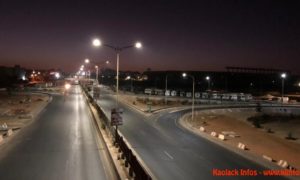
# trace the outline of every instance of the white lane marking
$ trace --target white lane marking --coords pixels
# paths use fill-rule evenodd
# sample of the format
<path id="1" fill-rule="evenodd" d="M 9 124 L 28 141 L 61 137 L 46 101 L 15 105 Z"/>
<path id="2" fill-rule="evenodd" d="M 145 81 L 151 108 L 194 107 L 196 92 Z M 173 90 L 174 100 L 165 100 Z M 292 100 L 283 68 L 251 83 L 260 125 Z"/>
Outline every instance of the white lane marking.
<path id="1" fill-rule="evenodd" d="M 163 152 L 169 157 L 169 158 L 173 160 L 174 158 L 166 151 Z"/>

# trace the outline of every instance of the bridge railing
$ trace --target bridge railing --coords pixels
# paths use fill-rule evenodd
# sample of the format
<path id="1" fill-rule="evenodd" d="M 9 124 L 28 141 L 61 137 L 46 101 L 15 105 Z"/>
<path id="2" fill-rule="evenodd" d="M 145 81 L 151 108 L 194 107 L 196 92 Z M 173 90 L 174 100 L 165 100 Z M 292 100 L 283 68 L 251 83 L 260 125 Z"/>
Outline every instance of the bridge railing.
<path id="1" fill-rule="evenodd" d="M 120 133 L 120 132 L 115 130 L 115 128 L 110 125 L 110 121 L 106 114 L 104 112 L 94 99 L 88 92 L 87 88 L 82 87 L 83 90 L 87 98 L 87 101 L 92 104 L 95 109 L 96 109 L 99 116 L 102 124 L 102 128 L 106 129 L 113 136 L 115 140 L 115 146 L 119 149 L 119 153 L 121 153 L 121 158 L 126 161 L 125 162 L 125 167 L 129 167 L 129 175 L 135 179 L 140 180 L 151 180 L 152 178 L 149 173 L 143 166 L 141 162 L 140 162 L 128 143 L 125 139 Z"/>

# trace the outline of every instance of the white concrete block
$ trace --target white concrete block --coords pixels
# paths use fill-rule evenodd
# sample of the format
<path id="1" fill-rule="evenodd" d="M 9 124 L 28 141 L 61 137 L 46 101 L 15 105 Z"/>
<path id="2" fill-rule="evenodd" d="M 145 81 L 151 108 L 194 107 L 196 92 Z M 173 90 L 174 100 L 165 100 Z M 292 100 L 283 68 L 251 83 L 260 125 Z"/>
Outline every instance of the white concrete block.
<path id="1" fill-rule="evenodd" d="M 7 132 L 7 136 L 11 136 L 13 134 L 13 130 L 12 129 L 8 129 Z"/>
<path id="2" fill-rule="evenodd" d="M 271 162 L 274 160 L 270 157 L 266 155 L 262 155 L 263 158 Z"/>
<path id="3" fill-rule="evenodd" d="M 219 139 L 224 140 L 225 140 L 225 135 L 221 134 L 219 134 L 218 137 Z"/>
<path id="4" fill-rule="evenodd" d="M 217 135 L 217 133 L 215 132 L 211 132 L 211 136 L 216 137 Z"/>
<path id="5" fill-rule="evenodd" d="M 246 150 L 246 148 L 245 144 L 239 142 L 238 144 L 238 148 L 244 150 Z"/>
<path id="6" fill-rule="evenodd" d="M 200 131 L 205 132 L 205 128 L 201 126 L 200 129 Z"/>
<path id="7" fill-rule="evenodd" d="M 289 165 L 287 161 L 283 160 L 279 160 L 277 164 L 282 167 L 284 168 L 288 168 Z"/>

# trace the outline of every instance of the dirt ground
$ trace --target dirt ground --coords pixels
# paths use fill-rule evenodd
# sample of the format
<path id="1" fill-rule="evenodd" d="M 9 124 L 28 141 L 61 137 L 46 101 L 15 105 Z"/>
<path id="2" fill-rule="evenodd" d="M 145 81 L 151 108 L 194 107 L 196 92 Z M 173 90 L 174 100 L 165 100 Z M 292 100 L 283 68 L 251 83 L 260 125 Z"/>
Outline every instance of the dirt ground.
<path id="1" fill-rule="evenodd" d="M 269 156 L 278 161 L 281 160 L 285 160 L 291 164 L 294 168 L 300 169 L 300 146 L 299 139 L 295 141 L 285 139 L 288 133 L 291 129 L 299 131 L 300 127 L 300 121 L 296 121 L 285 123 L 271 122 L 273 123 L 263 124 L 264 128 L 254 128 L 250 122 L 246 121 L 247 117 L 255 115 L 255 110 L 242 110 L 237 111 L 215 110 L 200 111 L 196 113 L 194 122 L 190 117 L 186 119 L 192 126 L 196 128 L 200 128 L 200 126 L 204 126 L 207 134 L 213 131 L 224 134 L 229 133 L 227 132 L 233 133 L 240 137 L 232 137 L 226 136 L 225 143 L 232 147 L 232 148 L 236 148 L 237 144 L 240 142 L 244 143 L 249 149 L 248 151 L 255 154 L 260 156 L 265 155 Z M 273 133 L 268 133 L 267 130 L 268 128 L 272 128 Z M 297 136 L 299 134 L 293 133 Z"/>
<path id="2" fill-rule="evenodd" d="M 49 101 L 49 97 L 48 95 L 40 94 L 33 94 L 13 93 L 13 94 L 9 96 L 6 92 L 0 92 L 0 126 L 4 125 L 2 124 L 6 124 L 9 128 L 18 129 L 23 127 L 31 121 L 43 108 L 48 102 Z M 0 129 L 0 133 L 3 134 L 6 132 Z"/>

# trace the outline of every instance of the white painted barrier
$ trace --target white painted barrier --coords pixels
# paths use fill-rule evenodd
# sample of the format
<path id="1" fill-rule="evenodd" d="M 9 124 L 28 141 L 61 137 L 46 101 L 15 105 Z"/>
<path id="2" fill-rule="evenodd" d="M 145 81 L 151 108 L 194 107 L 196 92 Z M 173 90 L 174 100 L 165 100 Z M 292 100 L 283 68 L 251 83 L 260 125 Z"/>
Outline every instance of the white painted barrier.
<path id="1" fill-rule="evenodd" d="M 7 132 L 7 136 L 11 136 L 13 134 L 13 130 L 12 129 L 8 129 Z"/>
<path id="2" fill-rule="evenodd" d="M 224 141 L 225 139 L 225 135 L 221 134 L 220 135 L 219 133 L 218 138 Z"/>
<path id="3" fill-rule="evenodd" d="M 262 155 L 263 158 L 271 162 L 273 162 L 273 159 L 270 157 L 266 155 Z"/>
<path id="4" fill-rule="evenodd" d="M 246 145 L 242 143 L 239 142 L 238 144 L 238 148 L 244 150 L 246 150 Z"/>
<path id="5" fill-rule="evenodd" d="M 205 132 L 205 128 L 201 126 L 200 129 L 200 131 Z"/>
<path id="6" fill-rule="evenodd" d="M 0 144 L 3 140 L 3 135 L 0 135 Z"/>
<path id="7" fill-rule="evenodd" d="M 217 135 L 217 133 L 215 132 L 211 132 L 211 136 L 216 137 Z"/>
<path id="8" fill-rule="evenodd" d="M 284 160 L 279 160 L 277 164 L 281 167 L 286 168 L 290 167 L 289 166 L 288 162 Z"/>

